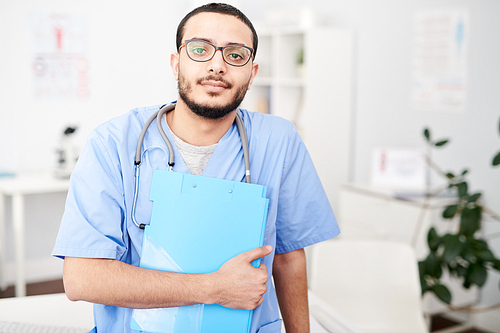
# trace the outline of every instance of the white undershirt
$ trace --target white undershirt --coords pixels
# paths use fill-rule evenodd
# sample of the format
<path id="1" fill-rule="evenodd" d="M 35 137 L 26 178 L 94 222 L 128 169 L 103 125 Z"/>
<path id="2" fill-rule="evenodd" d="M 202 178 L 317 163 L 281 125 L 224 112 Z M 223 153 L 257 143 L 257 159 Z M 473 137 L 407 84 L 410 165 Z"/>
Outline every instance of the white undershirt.
<path id="1" fill-rule="evenodd" d="M 218 144 L 214 144 L 209 146 L 195 146 L 185 142 L 174 134 L 170 129 L 167 123 L 167 126 L 180 153 L 182 158 L 190 172 L 195 175 L 201 175 L 208 162 L 212 155 L 217 145 Z"/>

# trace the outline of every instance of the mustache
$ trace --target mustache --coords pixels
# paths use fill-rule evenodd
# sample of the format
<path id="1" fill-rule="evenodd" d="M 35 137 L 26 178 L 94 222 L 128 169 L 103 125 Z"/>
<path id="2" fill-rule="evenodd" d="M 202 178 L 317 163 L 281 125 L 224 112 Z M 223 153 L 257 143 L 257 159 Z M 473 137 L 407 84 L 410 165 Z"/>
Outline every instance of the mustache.
<path id="1" fill-rule="evenodd" d="M 213 81 L 222 82 L 228 89 L 232 88 L 233 85 L 220 76 L 210 75 L 197 79 L 197 84 L 201 84 L 207 81 Z"/>

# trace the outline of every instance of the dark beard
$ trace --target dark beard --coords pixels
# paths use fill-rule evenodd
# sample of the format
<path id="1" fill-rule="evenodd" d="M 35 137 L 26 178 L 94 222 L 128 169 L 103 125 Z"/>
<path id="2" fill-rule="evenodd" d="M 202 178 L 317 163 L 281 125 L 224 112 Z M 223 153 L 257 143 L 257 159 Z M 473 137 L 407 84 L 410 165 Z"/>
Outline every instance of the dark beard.
<path id="1" fill-rule="evenodd" d="M 179 74 L 179 80 L 178 87 L 180 100 L 181 98 L 192 112 L 202 117 L 213 120 L 220 119 L 236 109 L 240 105 L 244 98 L 249 84 L 244 85 L 238 88 L 232 101 L 228 105 L 208 106 L 203 104 L 199 104 L 189 97 L 188 95 L 192 90 L 191 84 L 185 80 L 183 76 Z M 197 83 L 207 80 L 220 81 L 226 83 L 230 89 L 232 86 L 221 78 L 216 76 L 211 75 L 204 78 L 199 79 Z M 211 96 L 215 96 L 218 94 L 214 94 Z"/>

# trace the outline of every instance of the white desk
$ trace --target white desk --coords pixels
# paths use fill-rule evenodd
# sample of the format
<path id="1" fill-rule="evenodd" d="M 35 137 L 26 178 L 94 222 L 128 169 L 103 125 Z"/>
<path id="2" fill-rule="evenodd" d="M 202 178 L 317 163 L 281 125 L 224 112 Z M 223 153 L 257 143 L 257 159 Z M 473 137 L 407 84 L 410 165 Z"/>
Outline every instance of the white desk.
<path id="1" fill-rule="evenodd" d="M 10 322 L 26 324 L 26 328 L 32 328 L 28 332 L 52 331 L 61 332 L 64 330 L 49 330 L 48 328 L 66 327 L 77 328 L 81 328 L 80 332 L 89 332 L 94 325 L 93 316 L 93 304 L 85 302 L 72 302 L 67 299 L 65 294 L 56 294 L 11 298 L 1 299 L 0 302 L 0 324 Z M 67 331 L 74 332 L 79 330 L 68 330 Z M 33 325 L 41 325 L 38 327 Z"/>
<path id="2" fill-rule="evenodd" d="M 88 332 L 94 325 L 92 304 L 85 302 L 70 302 L 64 294 L 53 294 L 49 295 L 31 296 L 25 297 L 0 299 L 0 328 L 3 322 L 12 322 L 41 326 L 25 326 L 32 329 L 33 333 L 38 328 L 45 331 L 53 331 L 48 328 L 64 327 L 81 328 L 81 332 Z M 310 319 L 311 325 L 311 333 L 362 333 L 346 321 L 327 304 L 312 293 L 310 293 L 309 297 L 311 313 Z M 62 331 L 54 329 L 55 333 Z M 77 330 L 67 330 L 73 332 L 77 332 Z M 283 327 L 282 332 L 286 332 Z"/>
<path id="3" fill-rule="evenodd" d="M 25 269 L 25 195 L 67 192 L 69 185 L 69 180 L 65 180 L 57 179 L 50 175 L 46 174 L 27 174 L 18 176 L 11 178 L 0 178 L 0 267 L 4 268 L 5 258 L 5 225 L 6 221 L 5 214 L 5 200 L 7 196 L 12 196 L 12 220 L 14 236 L 16 271 L 16 279 L 15 290 L 16 296 L 26 296 Z M 0 268 L 0 285 L 3 285 L 3 277 Z"/>
<path id="4" fill-rule="evenodd" d="M 47 326 L 40 326 L 40 329 L 45 328 L 51 328 L 55 326 L 81 328 L 87 333 L 94 325 L 92 304 L 85 302 L 70 302 L 63 293 L 55 294 L 2 299 L 0 301 L 0 328 L 3 322 L 11 322 L 38 325 L 49 325 Z M 327 304 L 313 293 L 309 291 L 310 315 L 310 321 L 311 333 L 362 333 Z M 284 326 L 281 332 L 285 332 Z M 32 329 L 39 328 L 31 326 Z"/>

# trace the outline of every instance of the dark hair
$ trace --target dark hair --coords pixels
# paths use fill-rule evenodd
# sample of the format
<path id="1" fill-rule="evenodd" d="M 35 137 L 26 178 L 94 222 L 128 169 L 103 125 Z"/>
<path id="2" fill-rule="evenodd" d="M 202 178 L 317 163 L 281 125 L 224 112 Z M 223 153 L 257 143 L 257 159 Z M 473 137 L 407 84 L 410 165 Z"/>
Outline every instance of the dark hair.
<path id="1" fill-rule="evenodd" d="M 205 12 L 218 13 L 226 15 L 230 15 L 235 17 L 239 19 L 244 23 L 251 29 L 253 36 L 253 50 L 254 48 L 253 56 L 254 60 L 257 51 L 258 41 L 258 37 L 256 31 L 253 26 L 250 20 L 241 11 L 234 7 L 230 5 L 223 3 L 211 3 L 209 4 L 203 5 L 193 10 L 184 17 L 179 24 L 177 29 L 176 40 L 177 50 L 179 49 L 182 43 L 182 39 L 184 34 L 184 28 L 187 21 L 193 16 L 199 13 Z"/>

